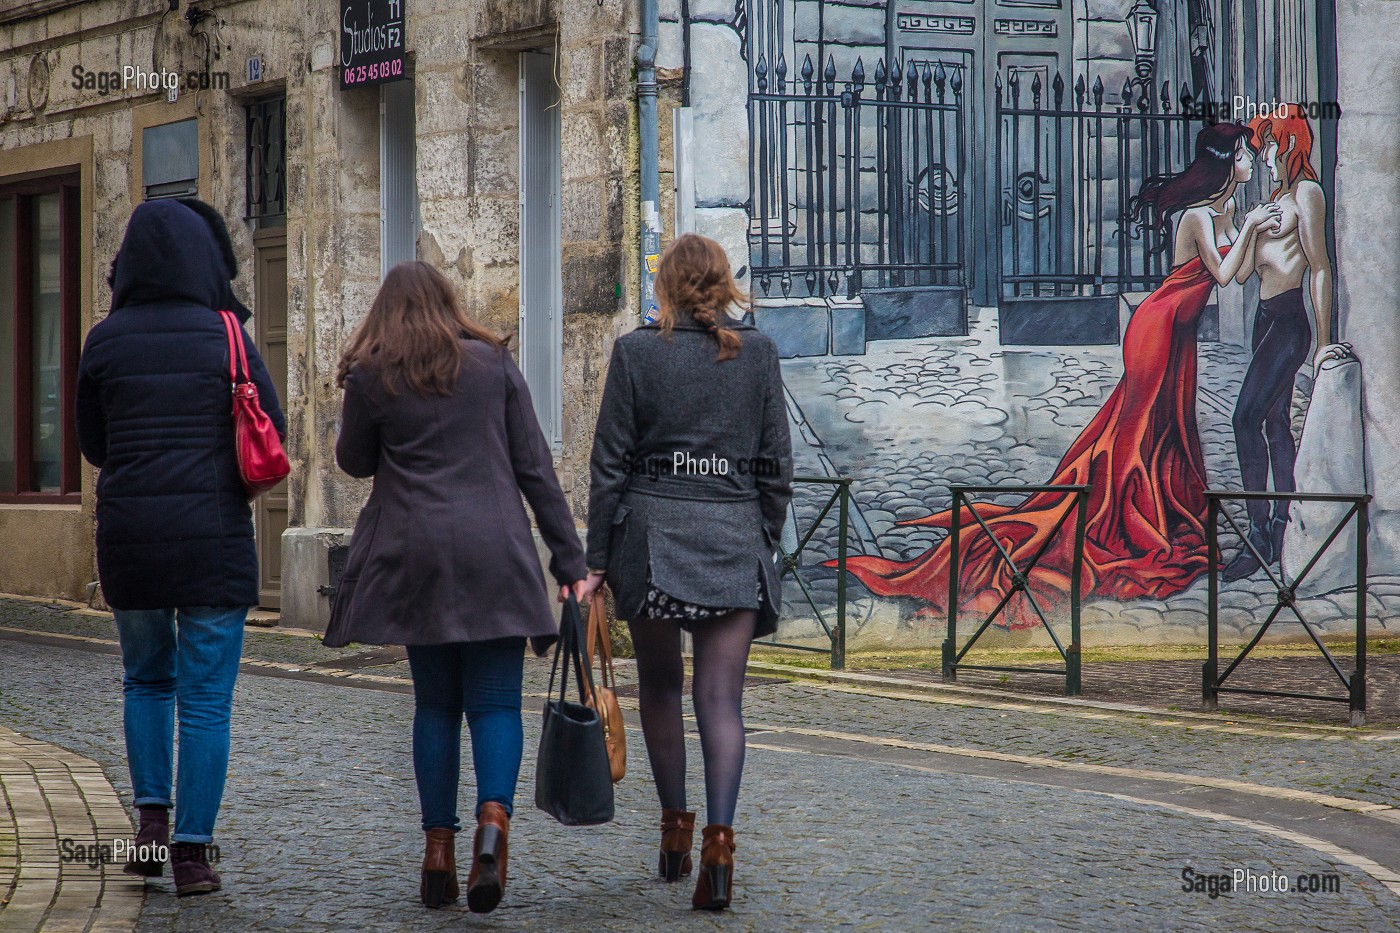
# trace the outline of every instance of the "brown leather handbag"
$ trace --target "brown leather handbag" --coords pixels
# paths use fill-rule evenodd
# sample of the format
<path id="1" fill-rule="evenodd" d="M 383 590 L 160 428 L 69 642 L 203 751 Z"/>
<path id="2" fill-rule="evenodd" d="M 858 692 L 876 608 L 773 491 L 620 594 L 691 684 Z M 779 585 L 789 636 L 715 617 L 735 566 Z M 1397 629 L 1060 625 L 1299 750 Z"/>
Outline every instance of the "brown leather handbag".
<path id="1" fill-rule="evenodd" d="M 591 691 L 586 687 L 585 703 L 596 711 L 602 723 L 613 783 L 619 782 L 625 775 L 627 762 L 625 727 L 615 690 L 615 676 L 605 600 L 601 588 L 592 598 L 586 636 L 586 652 L 588 667 L 593 668 L 596 654 L 598 662 L 598 676 L 594 678 Z"/>

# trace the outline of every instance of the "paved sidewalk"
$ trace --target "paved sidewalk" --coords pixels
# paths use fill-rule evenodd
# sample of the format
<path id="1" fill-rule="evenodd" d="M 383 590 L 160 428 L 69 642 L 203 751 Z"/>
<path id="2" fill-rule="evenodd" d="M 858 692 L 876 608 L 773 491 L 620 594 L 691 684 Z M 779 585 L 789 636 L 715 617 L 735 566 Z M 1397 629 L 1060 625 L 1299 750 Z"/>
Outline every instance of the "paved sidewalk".
<path id="1" fill-rule="evenodd" d="M 124 933 L 134 929 L 143 902 L 143 883 L 122 874 L 119 866 L 82 858 L 101 844 L 110 845 L 115 838 L 131 839 L 132 827 L 120 799 L 96 762 L 0 726 L 0 929 L 8 933 Z"/>

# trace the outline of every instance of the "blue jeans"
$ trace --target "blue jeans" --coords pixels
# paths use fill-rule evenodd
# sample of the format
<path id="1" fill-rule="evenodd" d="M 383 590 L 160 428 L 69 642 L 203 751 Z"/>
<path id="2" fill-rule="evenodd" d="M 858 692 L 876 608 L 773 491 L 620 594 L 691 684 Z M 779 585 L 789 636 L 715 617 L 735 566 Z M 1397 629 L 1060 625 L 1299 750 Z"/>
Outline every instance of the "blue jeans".
<path id="1" fill-rule="evenodd" d="M 179 764 L 173 842 L 210 843 L 228 769 L 232 697 L 241 654 L 247 608 L 184 607 L 177 609 L 114 610 L 123 659 L 124 728 L 130 776 L 137 805 L 171 806 L 174 725 L 177 703 L 179 711 Z"/>
<path id="2" fill-rule="evenodd" d="M 415 714 L 413 728 L 413 759 L 424 830 L 439 828 L 461 829 L 457 809 L 462 718 L 465 713 L 470 735 L 477 791 L 476 813 L 485 802 L 498 802 L 511 814 L 523 748 L 521 700 L 525 638 L 508 638 L 488 641 L 407 647 L 415 694 Z"/>

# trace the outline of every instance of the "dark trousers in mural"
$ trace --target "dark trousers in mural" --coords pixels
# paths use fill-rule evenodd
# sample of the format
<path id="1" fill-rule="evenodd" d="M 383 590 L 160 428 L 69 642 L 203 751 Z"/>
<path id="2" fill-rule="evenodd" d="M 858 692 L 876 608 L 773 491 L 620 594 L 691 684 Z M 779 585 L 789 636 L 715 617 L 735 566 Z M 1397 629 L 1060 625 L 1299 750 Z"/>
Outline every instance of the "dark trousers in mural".
<path id="1" fill-rule="evenodd" d="M 1295 492 L 1294 467 L 1297 452 L 1290 422 L 1294 380 L 1311 347 L 1312 333 L 1301 287 L 1260 301 L 1254 320 L 1253 353 L 1232 418 L 1243 489 L 1264 490 L 1272 471 L 1274 492 Z M 1248 511 L 1252 528 L 1261 541 L 1270 526 L 1270 503 L 1266 500 L 1249 500 Z M 1283 500 L 1276 505 L 1275 518 L 1286 522 L 1290 504 Z"/>

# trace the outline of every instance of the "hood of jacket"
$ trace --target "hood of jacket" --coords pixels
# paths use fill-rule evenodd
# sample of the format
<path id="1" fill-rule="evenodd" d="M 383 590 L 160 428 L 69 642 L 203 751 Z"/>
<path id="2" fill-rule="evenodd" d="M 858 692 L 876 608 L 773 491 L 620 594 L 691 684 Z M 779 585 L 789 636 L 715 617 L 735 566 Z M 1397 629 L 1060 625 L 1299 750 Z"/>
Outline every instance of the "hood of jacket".
<path id="1" fill-rule="evenodd" d="M 113 267 L 112 309 L 162 302 L 192 302 L 214 310 L 231 309 L 245 322 L 250 313 L 233 295 L 228 271 L 213 234 L 205 220 L 191 209 L 172 200 L 158 200 L 140 204 L 132 213 Z"/>

